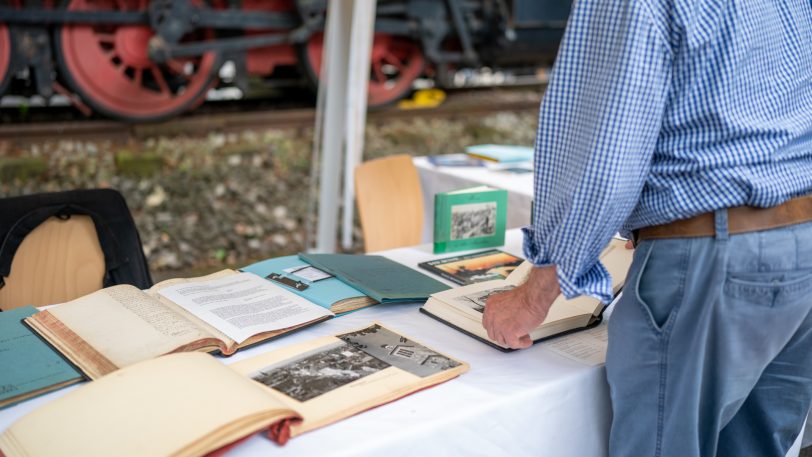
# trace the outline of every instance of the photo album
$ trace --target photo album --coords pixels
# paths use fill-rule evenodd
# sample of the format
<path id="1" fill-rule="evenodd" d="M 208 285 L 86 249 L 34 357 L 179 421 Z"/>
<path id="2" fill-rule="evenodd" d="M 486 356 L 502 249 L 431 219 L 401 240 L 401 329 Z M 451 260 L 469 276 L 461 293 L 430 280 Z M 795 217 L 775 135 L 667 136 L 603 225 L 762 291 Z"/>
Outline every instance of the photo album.
<path id="1" fill-rule="evenodd" d="M 259 431 L 282 446 L 291 438 L 455 378 L 468 370 L 468 365 L 425 346 L 395 331 L 375 323 L 365 328 L 304 342 L 226 365 L 208 355 L 199 353 L 172 354 L 134 364 L 79 388 L 23 417 L 0 434 L 0 455 L 7 457 L 44 457 L 54 455 L 80 455 L 86 457 L 137 457 L 148 455 L 198 456 L 224 450 Z"/>

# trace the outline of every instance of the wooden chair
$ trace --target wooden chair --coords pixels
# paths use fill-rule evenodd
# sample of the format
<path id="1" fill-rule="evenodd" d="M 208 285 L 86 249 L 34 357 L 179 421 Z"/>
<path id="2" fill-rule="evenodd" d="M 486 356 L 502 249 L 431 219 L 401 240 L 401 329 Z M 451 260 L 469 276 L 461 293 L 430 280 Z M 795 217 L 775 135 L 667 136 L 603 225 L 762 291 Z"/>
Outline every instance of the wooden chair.
<path id="1" fill-rule="evenodd" d="M 111 189 L 87 189 L 0 199 L 0 294 L 0 311 L 27 305 L 39 306 L 66 302 L 105 287 L 127 283 L 143 289 L 151 286 L 152 282 L 137 230 L 129 210 L 121 194 Z"/>
<path id="2" fill-rule="evenodd" d="M 397 155 L 365 162 L 357 167 L 355 173 L 356 200 L 363 233 L 366 252 L 383 250 L 419 244 L 421 240 L 424 216 L 423 198 L 418 173 L 409 155 Z"/>
<path id="3" fill-rule="evenodd" d="M 25 237 L 14 256 L 10 274 L 5 280 L 5 285 L 0 291 L 0 309 L 7 310 L 26 305 L 39 306 L 65 302 L 93 292 L 102 288 L 105 271 L 105 263 L 104 254 L 100 246 L 93 221 L 89 216 L 75 216 L 65 220 L 53 216 L 41 224 Z"/>

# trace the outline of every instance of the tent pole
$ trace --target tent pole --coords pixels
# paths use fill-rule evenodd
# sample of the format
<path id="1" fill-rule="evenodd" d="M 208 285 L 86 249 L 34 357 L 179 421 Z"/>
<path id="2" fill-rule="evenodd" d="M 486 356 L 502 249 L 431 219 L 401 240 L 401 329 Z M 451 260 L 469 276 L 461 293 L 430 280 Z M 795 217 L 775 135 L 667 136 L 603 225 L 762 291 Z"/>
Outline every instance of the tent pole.
<path id="1" fill-rule="evenodd" d="M 354 175 L 356 166 L 362 161 L 367 109 L 367 90 L 370 73 L 370 66 L 376 10 L 376 0 L 355 0 L 354 4 L 349 56 L 347 87 L 347 100 L 345 120 L 345 132 L 346 146 L 344 172 L 344 193 L 342 239 L 342 247 L 347 250 L 353 247 L 354 210 Z"/>
<path id="2" fill-rule="evenodd" d="M 343 117 L 347 99 L 346 89 L 347 85 L 347 67 L 351 30 L 352 12 L 355 0 L 328 1 L 324 54 L 327 58 L 322 62 L 326 73 L 319 83 L 319 92 L 326 91 L 326 95 L 323 113 L 316 114 L 323 117 L 321 148 L 322 146 L 319 194 L 316 252 L 335 252 L 336 247 L 341 168 L 344 143 L 343 139 L 344 129 Z"/>

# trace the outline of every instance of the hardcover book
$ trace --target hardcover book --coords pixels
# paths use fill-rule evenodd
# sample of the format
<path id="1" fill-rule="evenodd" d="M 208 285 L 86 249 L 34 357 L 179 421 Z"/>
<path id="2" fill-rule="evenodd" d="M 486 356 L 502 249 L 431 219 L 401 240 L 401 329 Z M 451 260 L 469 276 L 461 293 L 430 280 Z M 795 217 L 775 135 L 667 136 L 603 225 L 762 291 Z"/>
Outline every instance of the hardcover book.
<path id="1" fill-rule="evenodd" d="M 439 253 L 486 248 L 504 245 L 507 211 L 507 191 L 481 186 L 450 192 L 435 194 L 434 237 L 434 252 Z"/>
<path id="2" fill-rule="evenodd" d="M 35 308 L 28 306 L 0 313 L 0 375 L 0 409 L 42 394 L 82 381 L 83 376 L 42 340 L 22 323 L 23 319 L 38 313 Z"/>
<path id="3" fill-rule="evenodd" d="M 162 282 L 145 291 L 130 285 L 119 285 L 107 288 L 31 316 L 25 322 L 90 378 L 95 379 L 131 364 L 169 353 L 194 351 L 215 352 L 230 355 L 243 347 L 274 338 L 332 317 L 332 312 L 253 274 L 226 270 L 207 276 L 188 279 L 173 279 Z"/>
<path id="4" fill-rule="evenodd" d="M 331 311 L 336 314 L 342 314 L 377 304 L 376 300 L 368 296 L 332 275 L 308 264 L 294 255 L 265 260 L 242 268 L 242 271 L 253 273 L 266 279 Z"/>
<path id="5" fill-rule="evenodd" d="M 497 279 L 504 279 L 522 263 L 524 259 L 499 250 L 488 250 L 464 255 L 450 257 L 419 263 L 418 266 L 459 285 L 465 285 Z"/>
<path id="6" fill-rule="evenodd" d="M 0 454 L 9 457 L 44 457 L 54 455 L 94 457 L 131 457 L 153 455 L 198 456 L 224 450 L 259 430 L 277 443 L 284 444 L 288 439 L 452 379 L 467 371 L 468 365 L 438 352 L 379 324 L 374 324 L 362 329 L 313 340 L 250 358 L 227 366 L 205 354 L 173 354 L 138 363 L 106 376 L 38 409 L 16 422 L 0 436 Z"/>
<path id="7" fill-rule="evenodd" d="M 117 457 L 169 456 L 197 457 L 223 450 L 256 432 L 276 433 L 280 429 L 287 429 L 287 421 L 299 419 L 297 413 L 275 399 L 260 385 L 235 372 L 209 355 L 188 353 L 169 355 L 135 364 L 80 387 L 24 416 L 0 434 L 0 455 L 7 457 L 48 457 L 52 456 Z"/>
<path id="8" fill-rule="evenodd" d="M 512 289 L 526 281 L 533 267 L 529 262 L 524 262 L 505 279 L 493 280 L 464 286 L 432 295 L 420 311 L 452 327 L 502 351 L 511 350 L 490 339 L 481 322 L 488 298 L 492 295 Z M 601 322 L 605 305 L 595 298 L 584 296 L 569 300 L 560 295 L 552 305 L 544 322 L 531 331 L 529 336 L 535 342 L 597 325 Z M 625 241 L 613 239 L 601 254 L 600 259 L 611 275 L 613 292 L 617 294 L 622 287 L 633 256 L 633 251 L 625 248 Z"/>

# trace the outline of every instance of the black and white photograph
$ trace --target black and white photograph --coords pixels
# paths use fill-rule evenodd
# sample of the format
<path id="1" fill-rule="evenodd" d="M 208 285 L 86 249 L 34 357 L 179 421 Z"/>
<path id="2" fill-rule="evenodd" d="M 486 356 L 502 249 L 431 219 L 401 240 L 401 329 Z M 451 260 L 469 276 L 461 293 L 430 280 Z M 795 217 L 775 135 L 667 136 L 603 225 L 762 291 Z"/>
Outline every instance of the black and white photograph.
<path id="1" fill-rule="evenodd" d="M 342 386 L 380 371 L 389 367 L 389 364 L 346 342 L 337 342 L 327 347 L 322 347 L 293 359 L 289 359 L 277 364 L 266 367 L 251 374 L 251 378 L 265 385 L 301 402 L 308 401 Z"/>
<path id="2" fill-rule="evenodd" d="M 511 285 L 492 289 L 483 290 L 475 293 L 453 297 L 452 300 L 456 303 L 474 310 L 480 313 L 484 313 L 485 306 L 487 301 L 490 296 L 495 295 L 512 289 L 516 286 Z"/>
<path id="3" fill-rule="evenodd" d="M 362 330 L 337 336 L 344 341 L 369 354 L 382 360 L 391 365 L 421 377 L 425 377 L 459 366 L 460 363 L 409 339 L 376 324 Z"/>
<path id="4" fill-rule="evenodd" d="M 496 229 L 497 207 L 497 202 L 484 202 L 456 205 L 452 206 L 451 213 L 451 229 L 450 240 L 457 240 L 489 236 L 493 235 Z"/>

